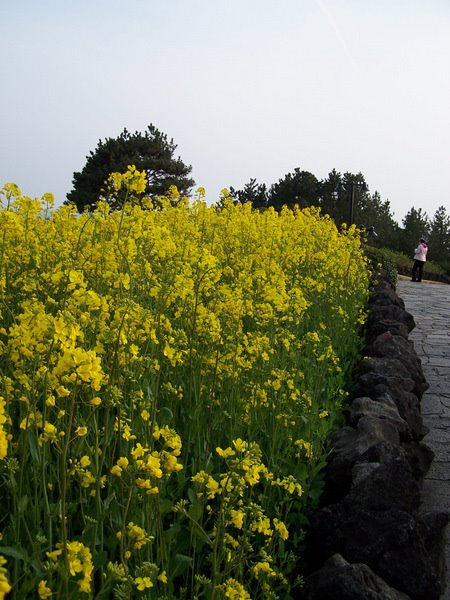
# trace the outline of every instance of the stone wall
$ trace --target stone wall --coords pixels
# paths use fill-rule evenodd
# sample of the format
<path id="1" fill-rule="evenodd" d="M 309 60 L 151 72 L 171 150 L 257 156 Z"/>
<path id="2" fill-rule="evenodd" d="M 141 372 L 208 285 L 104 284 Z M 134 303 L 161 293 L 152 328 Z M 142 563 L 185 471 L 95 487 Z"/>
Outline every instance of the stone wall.
<path id="1" fill-rule="evenodd" d="M 334 433 L 329 443 L 332 450 L 326 471 L 326 484 L 321 506 L 312 518 L 306 537 L 306 570 L 305 585 L 295 598 L 305 600 L 439 600 L 445 584 L 445 570 L 443 549 L 445 528 L 449 521 L 449 514 L 440 512 L 421 512 L 421 482 L 433 459 L 433 453 L 422 440 L 426 432 L 422 422 L 420 403 L 423 393 L 428 387 L 423 374 L 421 363 L 408 336 L 415 325 L 413 316 L 405 311 L 404 303 L 389 282 L 380 278 L 372 288 L 366 334 L 366 344 L 350 396 L 351 402 L 346 412 L 346 426 Z"/>

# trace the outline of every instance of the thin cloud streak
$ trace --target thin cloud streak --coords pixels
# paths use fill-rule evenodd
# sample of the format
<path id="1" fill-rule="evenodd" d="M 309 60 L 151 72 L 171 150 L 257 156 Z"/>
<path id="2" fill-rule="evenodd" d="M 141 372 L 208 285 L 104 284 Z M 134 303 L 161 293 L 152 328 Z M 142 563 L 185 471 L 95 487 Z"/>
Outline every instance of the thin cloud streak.
<path id="1" fill-rule="evenodd" d="M 356 62 L 347 43 L 338 26 L 336 20 L 328 9 L 321 0 L 314 0 L 316 4 L 328 22 L 335 34 L 337 39 L 342 47 L 347 57 L 354 67 L 356 66 Z"/>

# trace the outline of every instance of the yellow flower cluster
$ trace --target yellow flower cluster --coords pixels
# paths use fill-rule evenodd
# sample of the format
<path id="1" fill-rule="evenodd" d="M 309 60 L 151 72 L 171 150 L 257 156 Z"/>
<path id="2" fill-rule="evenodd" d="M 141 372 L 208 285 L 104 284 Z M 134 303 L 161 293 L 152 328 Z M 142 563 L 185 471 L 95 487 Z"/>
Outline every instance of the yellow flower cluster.
<path id="1" fill-rule="evenodd" d="M 4 565 L 6 564 L 6 559 L 0 555 L 0 600 L 3 600 L 6 594 L 8 594 L 11 590 L 11 586 L 8 582 L 7 571 Z"/>
<path id="2" fill-rule="evenodd" d="M 69 572 L 72 577 L 77 577 L 76 582 L 81 593 L 90 593 L 91 589 L 91 583 L 93 570 L 92 555 L 89 549 L 82 543 L 77 541 L 67 542 L 65 547 L 67 555 L 68 567 Z M 56 543 L 56 550 L 47 553 L 48 558 L 55 562 L 63 555 L 64 545 L 60 543 Z M 43 588 L 45 584 L 40 583 L 41 594 L 44 592 Z"/>
<path id="3" fill-rule="evenodd" d="M 51 588 L 47 586 L 47 580 L 40 580 L 40 581 L 38 585 L 38 595 L 40 599 L 41 600 L 47 600 L 47 599 L 52 597 L 53 594 Z"/>
<path id="4" fill-rule="evenodd" d="M 283 574 L 293 542 L 288 530 L 292 509 L 300 513 L 319 495 L 318 466 L 325 460 L 324 442 L 338 415 L 348 381 L 360 349 L 359 330 L 367 304 L 369 275 L 356 228 L 340 231 L 316 210 L 253 211 L 250 205 L 233 205 L 224 190 L 222 206 L 206 206 L 201 187 L 192 205 L 173 188 L 153 211 L 133 201 L 133 194 L 145 194 L 145 174 L 130 166 L 125 173 L 112 173 L 108 188 L 127 197 L 121 210 L 113 211 L 108 203 L 100 200 L 94 212 L 77 215 L 69 205 L 52 211 L 53 198 L 48 193 L 38 200 L 23 196 L 16 184 L 5 184 L 0 194 L 0 499 L 11 508 L 2 525 L 5 546 L 31 549 L 33 564 L 49 564 L 26 585 L 44 599 L 69 582 L 79 592 L 130 598 L 137 590 L 155 598 L 164 596 L 163 585 L 195 588 L 191 594 L 206 597 L 211 589 L 228 598 L 267 597 L 288 583 Z M 243 583 L 241 564 L 247 566 L 250 580 Z"/>
<path id="5" fill-rule="evenodd" d="M 134 482 L 139 489 L 150 495 L 159 493 L 159 480 L 181 471 L 184 467 L 177 460 L 181 453 L 182 444 L 180 436 L 172 429 L 167 426 L 160 428 L 155 422 L 152 432 L 152 441 L 159 444 L 159 450 L 147 446 L 143 446 L 140 442 L 136 442 L 130 451 L 131 461 L 125 456 L 120 456 L 110 470 L 112 476 L 121 477 L 126 472 L 132 473 L 135 477 Z M 123 437 L 128 441 L 136 441 L 136 436 L 132 434 L 130 427 L 126 423 L 123 427 Z M 115 429 L 118 430 L 118 424 Z"/>
<path id="6" fill-rule="evenodd" d="M 123 186 L 130 192 L 142 193 L 145 192 L 146 186 L 146 175 L 145 171 L 138 171 L 135 166 L 128 166 L 127 171 L 123 174 L 115 172 L 110 175 L 108 180 L 115 191 L 119 191 Z"/>
<path id="7" fill-rule="evenodd" d="M 251 600 L 251 596 L 242 584 L 233 578 L 228 578 L 224 584 L 218 585 L 216 589 L 223 594 L 222 598 L 226 598 L 230 600 Z"/>
<path id="8" fill-rule="evenodd" d="M 0 395 L 0 460 L 6 457 L 8 447 L 8 443 L 7 436 L 4 426 L 7 421 L 7 418 L 5 414 L 5 402 L 4 398 Z"/>
<path id="9" fill-rule="evenodd" d="M 121 540 L 123 544 L 128 545 L 134 549 L 140 550 L 143 546 L 154 539 L 154 537 L 147 534 L 143 528 L 137 525 L 132 522 L 128 522 L 125 538 L 121 531 L 116 534 L 117 539 Z"/>
<path id="10" fill-rule="evenodd" d="M 273 509 L 268 501 L 266 508 L 255 502 L 254 498 L 259 496 L 261 501 L 267 500 L 257 492 L 266 483 L 299 498 L 303 492 L 301 486 L 292 475 L 288 477 L 275 477 L 261 461 L 261 451 L 257 444 L 238 438 L 232 442 L 232 447 L 216 449 L 217 454 L 227 462 L 227 470 L 218 475 L 218 480 L 203 470 L 192 477 L 192 481 L 197 485 L 197 498 L 203 502 L 208 502 L 206 510 L 210 517 L 203 526 L 210 523 L 211 530 L 208 534 L 211 540 L 220 541 L 218 545 L 223 547 L 221 571 L 227 572 L 232 564 L 237 560 L 236 555 L 248 544 L 253 548 L 259 548 L 259 553 L 251 557 L 242 556 L 241 559 L 247 570 L 256 579 L 265 595 L 269 590 L 268 579 L 277 580 L 286 586 L 287 580 L 271 554 L 278 554 L 280 548 L 289 538 L 289 531 L 284 521 L 277 517 L 271 518 L 267 513 Z M 233 597 L 234 584 L 229 585 L 222 583 L 217 589 Z M 181 513 L 185 512 L 185 507 L 178 505 L 177 510 Z M 218 500 L 215 504 L 209 501 Z"/>

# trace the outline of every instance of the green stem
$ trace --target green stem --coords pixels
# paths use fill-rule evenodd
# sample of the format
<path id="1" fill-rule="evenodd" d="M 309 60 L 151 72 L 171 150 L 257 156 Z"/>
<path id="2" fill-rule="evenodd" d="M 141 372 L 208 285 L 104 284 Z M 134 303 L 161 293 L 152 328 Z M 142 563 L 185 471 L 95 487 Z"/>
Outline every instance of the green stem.
<path id="1" fill-rule="evenodd" d="M 66 500 L 68 484 L 67 479 L 67 460 L 69 445 L 71 441 L 71 433 L 73 424 L 74 416 L 76 394 L 72 392 L 68 424 L 65 441 L 60 459 L 60 466 L 61 496 L 60 500 L 61 504 L 61 533 L 64 562 L 65 560 L 66 569 L 63 578 L 64 591 L 66 598 L 68 595 L 68 583 L 69 563 L 67 549 L 67 543 L 68 539 L 67 530 L 67 523 Z"/>

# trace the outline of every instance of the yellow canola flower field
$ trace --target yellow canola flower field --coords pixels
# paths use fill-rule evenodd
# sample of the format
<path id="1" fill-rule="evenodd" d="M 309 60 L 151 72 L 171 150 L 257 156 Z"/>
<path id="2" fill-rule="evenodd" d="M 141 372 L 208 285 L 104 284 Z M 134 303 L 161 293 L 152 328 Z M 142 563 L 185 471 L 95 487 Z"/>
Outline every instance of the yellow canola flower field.
<path id="1" fill-rule="evenodd" d="M 112 174 L 114 189 L 126 186 L 130 197 L 120 211 L 111 212 L 106 202 L 99 202 L 96 212 L 79 215 L 68 205 L 53 211 L 50 193 L 39 200 L 23 196 L 16 184 L 6 184 L 1 191 L 0 230 L 0 485 L 0 598 L 153 598 L 157 599 L 290 598 L 294 594 L 303 529 L 320 496 L 327 435 L 340 421 L 341 409 L 361 345 L 359 332 L 365 317 L 369 277 L 359 232 L 353 227 L 339 232 L 329 218 L 312 209 L 258 212 L 225 199 L 220 206 L 207 206 L 201 196 L 191 204 L 172 189 L 168 198 L 160 198 L 156 210 L 149 199 L 143 206 L 133 202 L 133 191 L 143 191 L 143 174 L 131 169 L 125 174 Z"/>

